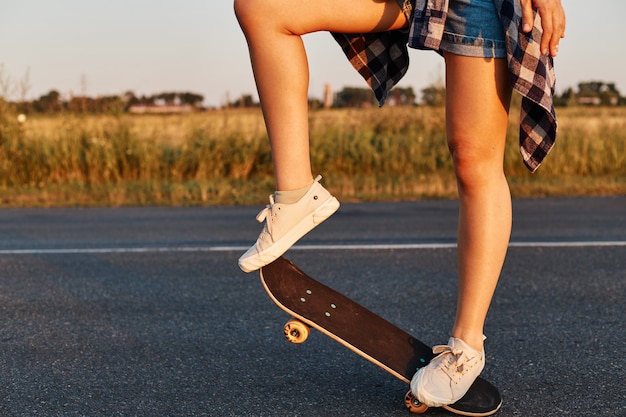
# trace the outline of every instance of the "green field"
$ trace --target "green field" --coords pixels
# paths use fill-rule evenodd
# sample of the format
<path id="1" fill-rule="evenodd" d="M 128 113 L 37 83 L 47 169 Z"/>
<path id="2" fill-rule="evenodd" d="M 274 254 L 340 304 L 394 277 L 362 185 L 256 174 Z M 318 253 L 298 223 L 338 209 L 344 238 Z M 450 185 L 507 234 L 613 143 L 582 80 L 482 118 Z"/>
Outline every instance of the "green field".
<path id="1" fill-rule="evenodd" d="M 7 207 L 257 204 L 265 203 L 273 188 L 273 171 L 267 137 L 260 112 L 254 109 L 240 110 L 228 109 L 181 115 L 80 115 L 67 113 L 53 116 L 31 115 L 21 124 L 16 115 L 5 109 L 0 114 L 0 206 Z M 427 107 L 381 108 L 312 111 L 310 117 L 313 174 L 323 173 L 325 185 L 343 201 L 452 198 L 456 196 L 455 182 L 445 140 L 443 108 Z M 558 109 L 559 133 L 557 144 L 536 174 L 530 174 L 522 164 L 518 151 L 518 111 L 512 109 L 508 137 L 505 167 L 514 196 L 594 195 L 626 194 L 626 108 L 606 108 L 577 107 Z"/>

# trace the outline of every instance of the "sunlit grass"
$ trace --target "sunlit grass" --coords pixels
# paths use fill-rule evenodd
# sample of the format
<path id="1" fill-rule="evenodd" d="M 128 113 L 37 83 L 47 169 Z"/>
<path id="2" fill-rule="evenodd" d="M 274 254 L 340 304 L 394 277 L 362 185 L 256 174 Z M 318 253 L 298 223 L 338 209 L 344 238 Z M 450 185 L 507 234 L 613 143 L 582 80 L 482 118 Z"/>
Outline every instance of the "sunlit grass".
<path id="1" fill-rule="evenodd" d="M 0 206 L 184 205 L 264 203 L 273 188 L 273 170 L 270 150 L 261 114 L 258 110 L 223 110 L 181 115 L 112 115 L 90 116 L 67 114 L 52 116 L 30 116 L 22 124 L 6 109 L 0 109 Z M 343 201 L 431 198 L 455 198 L 455 181 L 445 141 L 444 109 L 427 107 L 407 108 L 381 108 L 313 111 L 310 117 L 312 167 L 315 174 L 323 173 L 325 185 Z M 505 167 L 514 196 L 626 194 L 626 108 L 581 108 L 559 109 L 559 137 L 556 147 L 536 174 L 530 174 L 522 164 L 518 151 L 517 111 L 512 109 L 507 144 Z"/>

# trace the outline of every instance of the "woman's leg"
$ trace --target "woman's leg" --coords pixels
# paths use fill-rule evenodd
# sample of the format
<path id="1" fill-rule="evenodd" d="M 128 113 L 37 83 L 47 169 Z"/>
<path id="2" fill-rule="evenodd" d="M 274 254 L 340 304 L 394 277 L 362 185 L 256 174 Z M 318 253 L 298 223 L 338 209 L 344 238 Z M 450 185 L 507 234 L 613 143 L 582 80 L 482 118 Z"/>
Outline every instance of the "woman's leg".
<path id="1" fill-rule="evenodd" d="M 332 0 L 235 0 L 235 12 L 248 42 L 253 70 L 272 151 L 277 192 L 270 197 L 270 205 L 257 216 L 257 220 L 266 223 L 255 244 L 239 258 L 239 266 L 243 271 L 250 272 L 270 263 L 285 252 L 299 239 L 335 212 L 340 203 L 312 177 L 309 152 L 308 115 L 308 90 L 309 76 L 307 59 L 301 35 L 312 32 L 324 30 L 344 33 L 382 31 L 399 28 L 407 24 L 406 18 L 395 0 L 354 0 L 349 2 Z"/>
<path id="2" fill-rule="evenodd" d="M 489 306 L 499 278 L 509 242 L 512 218 L 510 193 L 503 169 L 504 151 L 511 91 L 506 59 L 488 59 L 446 54 L 446 99 L 447 137 L 457 179 L 460 204 L 458 236 L 458 255 L 459 283 L 456 319 L 451 336 L 461 339 L 477 350 L 483 350 L 483 327 Z"/>
<path id="3" fill-rule="evenodd" d="M 295 1 L 289 0 L 235 0 L 235 12 L 247 39 L 254 74 L 272 150 L 277 190 L 285 191 L 299 189 L 310 185 L 312 181 L 309 152 L 308 115 L 308 91 L 309 75 L 307 58 L 300 35 L 323 30 L 346 33 L 381 31 L 399 28 L 408 24 L 396 0 L 356 0 L 352 1 L 320 0 Z"/>
<path id="4" fill-rule="evenodd" d="M 446 67 L 446 123 L 448 142 L 457 179 L 460 204 L 458 236 L 458 253 L 459 283 L 456 319 L 448 345 L 435 347 L 435 352 L 441 354 L 416 373 L 411 382 L 411 390 L 421 402 L 431 406 L 438 406 L 454 403 L 464 395 L 484 368 L 483 328 L 488 309 L 499 278 L 509 240 L 511 225 L 511 197 L 503 169 L 504 151 L 511 89 L 505 60 L 469 57 L 445 53 Z"/>

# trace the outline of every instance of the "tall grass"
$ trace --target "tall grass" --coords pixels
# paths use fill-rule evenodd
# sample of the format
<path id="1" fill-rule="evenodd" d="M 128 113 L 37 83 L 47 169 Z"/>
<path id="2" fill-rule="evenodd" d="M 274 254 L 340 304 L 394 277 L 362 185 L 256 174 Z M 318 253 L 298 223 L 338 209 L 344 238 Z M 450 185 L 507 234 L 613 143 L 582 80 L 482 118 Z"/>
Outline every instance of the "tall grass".
<path id="1" fill-rule="evenodd" d="M 579 107 L 575 108 L 558 109 L 557 114 L 559 122 L 558 139 L 554 148 L 538 171 L 530 176 L 519 163 L 517 152 L 517 139 L 517 125 L 510 124 L 505 168 L 509 178 L 514 195 L 525 196 L 540 195 L 605 195 L 626 193 L 626 108 L 600 108 Z"/>
<path id="2" fill-rule="evenodd" d="M 273 170 L 270 151 L 261 114 L 256 110 L 224 110 L 184 115 L 125 115 L 85 116 L 70 114 L 31 117 L 23 124 L 6 108 L 0 108 L 0 206 L 178 205 L 263 203 L 273 188 Z M 456 195 L 454 178 L 445 140 L 445 125 L 443 108 L 401 108 L 330 110 L 312 112 L 310 118 L 312 166 L 315 172 L 324 174 L 326 185 L 344 201 L 360 200 L 423 198 L 450 198 Z M 559 110 L 559 141 L 536 175 L 528 173 L 521 162 L 518 152 L 516 110 L 512 111 L 505 161 L 505 167 L 514 196 L 610 194 L 626 193 L 626 108 L 576 108 Z"/>

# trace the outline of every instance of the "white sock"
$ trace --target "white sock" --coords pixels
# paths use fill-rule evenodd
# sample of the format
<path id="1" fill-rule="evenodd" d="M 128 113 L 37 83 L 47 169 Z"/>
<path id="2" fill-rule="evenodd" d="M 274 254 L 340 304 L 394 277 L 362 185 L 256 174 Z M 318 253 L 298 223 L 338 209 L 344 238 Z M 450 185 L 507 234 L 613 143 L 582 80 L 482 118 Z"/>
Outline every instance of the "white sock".
<path id="1" fill-rule="evenodd" d="M 309 190 L 312 184 L 302 188 L 294 190 L 284 191 L 276 191 L 274 194 L 274 198 L 276 203 L 287 204 L 291 204 L 295 203 L 301 199 Z"/>

